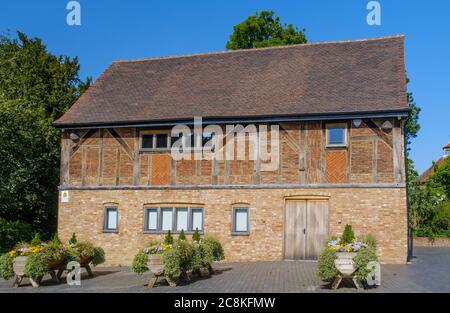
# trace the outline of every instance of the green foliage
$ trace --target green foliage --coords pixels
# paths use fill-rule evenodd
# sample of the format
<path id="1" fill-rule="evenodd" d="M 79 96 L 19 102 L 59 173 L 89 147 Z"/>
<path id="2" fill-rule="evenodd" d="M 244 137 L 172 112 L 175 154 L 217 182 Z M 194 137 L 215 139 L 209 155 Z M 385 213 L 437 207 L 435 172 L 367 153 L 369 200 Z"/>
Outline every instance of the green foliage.
<path id="1" fill-rule="evenodd" d="M 200 234 L 198 228 L 196 228 L 192 236 L 192 240 L 196 242 L 200 242 L 201 239 Z"/>
<path id="2" fill-rule="evenodd" d="M 70 239 L 69 240 L 69 244 L 76 244 L 77 242 L 76 234 L 74 233 L 72 233 L 72 235 Z"/>
<path id="3" fill-rule="evenodd" d="M 182 229 L 180 233 L 179 232 L 178 240 L 186 240 L 186 238 L 184 230 Z"/>
<path id="4" fill-rule="evenodd" d="M 356 269 L 355 274 L 360 280 L 366 280 L 366 279 L 368 275 L 372 270 L 366 266 L 371 262 L 374 261 L 378 261 L 378 260 L 375 248 L 369 247 L 368 249 L 362 250 L 357 253 L 353 259 L 355 266 Z"/>
<path id="5" fill-rule="evenodd" d="M 234 31 L 230 36 L 230 40 L 226 43 L 226 48 L 232 50 L 257 48 L 275 46 L 298 44 L 306 43 L 307 41 L 304 33 L 304 29 L 300 30 L 292 25 L 281 24 L 279 17 L 275 16 L 273 11 L 261 11 L 252 16 L 250 16 L 242 22 L 234 26 Z"/>
<path id="6" fill-rule="evenodd" d="M 4 254 L 0 256 L 0 277 L 6 280 L 7 280 L 13 277 L 14 276 L 13 265 L 13 258 L 11 257 L 7 254 Z"/>
<path id="7" fill-rule="evenodd" d="M 56 216 L 59 176 L 60 134 L 52 125 L 56 118 L 60 117 L 89 85 L 90 80 L 83 82 L 78 77 L 79 66 L 77 58 L 71 59 L 65 56 L 57 56 L 50 53 L 39 38 L 28 38 L 25 34 L 18 32 L 16 38 L 6 35 L 0 35 L 0 187 L 0 217 L 10 221 L 21 221 L 30 225 L 45 237 L 53 233 L 56 227 Z"/>
<path id="8" fill-rule="evenodd" d="M 182 266 L 181 268 L 182 260 L 181 256 L 178 250 L 174 248 L 168 250 L 163 254 L 164 270 L 164 275 L 171 278 L 178 277 L 181 275 L 182 271 Z"/>
<path id="9" fill-rule="evenodd" d="M 0 252 L 5 252 L 13 247 L 20 242 L 24 242 L 28 241 L 32 238 L 33 232 L 31 225 L 18 221 L 7 221 L 1 218 L 0 219 Z"/>
<path id="10" fill-rule="evenodd" d="M 435 165 L 434 172 L 425 183 L 418 180 L 417 172 L 414 170 L 409 171 L 409 180 L 408 189 L 409 205 L 410 209 L 409 213 L 410 225 L 413 229 L 414 236 L 427 237 L 431 240 L 437 237 L 450 237 L 450 232 L 448 216 L 448 212 L 450 205 L 449 195 L 450 191 L 450 158 L 446 158 L 445 163 L 440 166 Z M 410 167 L 413 168 L 414 164 L 410 160 Z"/>
<path id="11" fill-rule="evenodd" d="M 416 104 L 412 92 L 407 92 L 407 102 L 409 106 L 410 110 L 408 117 L 406 120 L 405 127 L 406 133 L 405 131 L 406 139 L 407 151 L 409 151 L 409 147 L 411 143 L 411 139 L 416 137 L 420 129 L 419 119 L 419 115 L 421 111 L 420 107 Z M 410 82 L 409 78 L 406 78 L 406 85 Z"/>
<path id="12" fill-rule="evenodd" d="M 68 254 L 58 237 L 54 237 L 44 248 L 42 252 L 45 255 L 49 262 L 55 261 L 64 260 L 67 258 L 67 254 Z"/>
<path id="13" fill-rule="evenodd" d="M 347 224 L 345 227 L 340 243 L 340 244 L 345 245 L 350 243 L 354 241 L 355 240 L 355 236 L 351 225 Z"/>
<path id="14" fill-rule="evenodd" d="M 148 261 L 148 254 L 141 250 L 135 256 L 133 260 L 131 268 L 133 272 L 140 274 L 142 274 L 147 271 L 148 271 L 147 263 Z"/>
<path id="15" fill-rule="evenodd" d="M 212 236 L 208 236 L 202 241 L 202 245 L 211 257 L 212 261 L 220 261 L 224 259 L 224 252 L 222 246 L 218 240 L 214 237 Z"/>
<path id="16" fill-rule="evenodd" d="M 174 247 L 178 254 L 179 254 L 180 268 L 184 271 L 188 271 L 193 269 L 192 262 L 194 253 L 194 249 L 193 245 L 185 240 L 179 240 Z"/>
<path id="17" fill-rule="evenodd" d="M 169 230 L 166 235 L 164 241 L 164 243 L 169 245 L 174 243 L 174 240 L 172 234 L 171 236 L 171 231 Z"/>
<path id="18" fill-rule="evenodd" d="M 336 277 L 339 273 L 339 272 L 336 267 L 334 262 L 337 257 L 337 255 L 336 251 L 329 249 L 325 248 L 321 253 L 318 258 L 317 269 L 318 267 L 318 274 L 321 279 L 325 281 L 330 281 Z"/>
<path id="19" fill-rule="evenodd" d="M 376 249 L 377 245 L 375 236 L 373 234 L 369 233 L 370 234 L 364 234 L 359 237 L 359 241 L 365 243 L 371 248 Z"/>
<path id="20" fill-rule="evenodd" d="M 69 255 L 70 253 L 69 259 L 79 261 L 82 259 L 92 259 L 92 264 L 95 266 L 104 262 L 105 260 L 105 254 L 104 250 L 100 247 L 94 247 L 92 243 L 84 241 L 78 241 L 75 245 L 75 247 L 69 249 Z"/>
<path id="21" fill-rule="evenodd" d="M 35 234 L 30 244 L 33 246 L 39 246 L 42 242 L 42 241 L 41 237 L 39 233 L 35 233 Z"/>
<path id="22" fill-rule="evenodd" d="M 48 260 L 46 256 L 42 253 L 35 253 L 37 254 L 32 254 L 28 256 L 26 261 L 24 270 L 24 274 L 29 277 L 36 278 L 45 275 L 48 271 Z"/>

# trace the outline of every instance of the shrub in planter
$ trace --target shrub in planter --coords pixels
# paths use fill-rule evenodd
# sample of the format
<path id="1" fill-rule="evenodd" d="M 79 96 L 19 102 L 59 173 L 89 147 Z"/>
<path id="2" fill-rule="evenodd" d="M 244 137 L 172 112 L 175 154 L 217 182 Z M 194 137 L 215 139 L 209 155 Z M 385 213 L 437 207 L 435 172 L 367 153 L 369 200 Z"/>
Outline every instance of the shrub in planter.
<path id="1" fill-rule="evenodd" d="M 328 248 L 322 251 L 318 258 L 318 262 L 317 264 L 318 270 L 318 274 L 321 279 L 325 281 L 330 281 L 334 279 L 339 273 L 339 272 L 335 265 L 335 261 L 337 257 L 336 251 Z"/>
<path id="2" fill-rule="evenodd" d="M 355 236 L 351 225 L 347 224 L 342 235 L 340 242 L 341 245 L 346 245 L 354 241 L 355 240 Z"/>
<path id="3" fill-rule="evenodd" d="M 170 245 L 174 243 L 174 240 L 172 234 L 171 236 L 171 231 L 169 230 L 165 237 L 164 242 L 165 244 Z"/>
<path id="4" fill-rule="evenodd" d="M 178 240 L 186 240 L 186 238 L 184 230 L 182 229 L 180 233 L 179 232 Z"/>
<path id="5" fill-rule="evenodd" d="M 51 269 L 56 268 L 62 265 L 66 260 L 68 256 L 68 254 L 67 250 L 60 241 L 57 237 L 55 237 L 43 247 L 42 252 L 46 257 L 48 260 L 50 270 Z"/>
<path id="6" fill-rule="evenodd" d="M 148 254 L 144 251 L 139 251 L 135 256 L 133 260 L 131 268 L 133 272 L 140 274 L 142 274 L 150 269 L 147 267 L 148 259 Z"/>
<path id="7" fill-rule="evenodd" d="M 6 280 L 7 280 L 13 277 L 14 276 L 13 265 L 13 260 L 14 258 L 8 254 L 4 254 L 0 256 L 0 277 Z"/>
<path id="8" fill-rule="evenodd" d="M 101 264 L 105 261 L 105 254 L 104 250 L 100 247 L 94 247 L 91 243 L 84 241 L 76 241 L 76 243 L 71 243 L 65 246 L 69 254 L 69 259 L 74 260 L 78 262 L 83 266 L 84 266 L 92 262 L 94 266 Z"/>
<path id="9" fill-rule="evenodd" d="M 42 253 L 37 253 L 33 254 L 30 254 L 27 258 L 25 265 L 24 272 L 25 275 L 32 278 L 36 278 L 44 276 L 48 271 L 48 258 Z"/>
<path id="10" fill-rule="evenodd" d="M 192 236 L 192 241 L 199 242 L 200 242 L 201 237 L 199 232 L 198 228 L 196 228 Z"/>
<path id="11" fill-rule="evenodd" d="M 220 261 L 224 259 L 224 252 L 222 247 L 220 243 L 215 237 L 211 236 L 207 236 L 201 243 L 205 250 L 206 250 L 212 261 Z"/>
<path id="12" fill-rule="evenodd" d="M 170 278 L 174 278 L 179 277 L 182 273 L 182 269 L 181 265 L 182 263 L 182 259 L 180 253 L 177 249 L 173 248 L 170 249 L 164 252 L 163 256 L 164 268 L 164 275 Z"/>
<path id="13" fill-rule="evenodd" d="M 359 279 L 365 281 L 370 271 L 367 267 L 368 263 L 372 261 L 377 261 L 376 248 L 376 241 L 372 234 L 360 236 L 358 241 L 355 240 L 353 232 L 350 225 L 347 225 L 343 235 L 345 235 L 345 239 L 338 239 L 330 240 L 318 258 L 318 275 L 325 281 L 331 281 L 341 273 L 348 274 L 353 274 Z M 344 262 L 350 258 L 351 262 L 352 263 Z M 352 237 L 352 241 L 348 242 Z"/>

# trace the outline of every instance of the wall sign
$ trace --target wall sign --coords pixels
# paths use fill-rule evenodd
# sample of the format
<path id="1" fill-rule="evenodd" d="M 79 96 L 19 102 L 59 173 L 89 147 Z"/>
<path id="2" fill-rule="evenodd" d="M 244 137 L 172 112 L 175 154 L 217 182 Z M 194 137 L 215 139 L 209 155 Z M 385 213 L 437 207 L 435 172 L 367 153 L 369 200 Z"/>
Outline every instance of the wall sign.
<path id="1" fill-rule="evenodd" d="M 68 203 L 69 201 L 69 193 L 66 189 L 65 191 L 62 191 L 61 196 L 61 202 L 64 203 Z"/>

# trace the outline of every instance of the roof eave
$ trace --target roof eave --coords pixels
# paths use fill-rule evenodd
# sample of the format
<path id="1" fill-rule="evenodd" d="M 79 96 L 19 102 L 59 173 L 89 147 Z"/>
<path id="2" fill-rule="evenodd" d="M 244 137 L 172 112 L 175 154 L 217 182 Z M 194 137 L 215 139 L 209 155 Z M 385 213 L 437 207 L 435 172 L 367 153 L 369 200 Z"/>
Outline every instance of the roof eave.
<path id="1" fill-rule="evenodd" d="M 405 109 L 401 110 L 384 111 L 372 112 L 350 113 L 335 113 L 313 114 L 309 114 L 282 116 L 278 116 L 266 117 L 262 116 L 240 117 L 210 117 L 202 118 L 203 122 L 210 124 L 241 123 L 286 122 L 324 120 L 330 120 L 368 118 L 379 118 L 396 117 L 400 119 L 408 116 L 409 109 Z M 147 127 L 166 127 L 178 124 L 183 124 L 190 125 L 194 124 L 193 118 L 189 118 L 187 119 L 155 120 L 129 121 L 98 122 L 90 123 L 53 123 L 53 126 L 60 129 L 82 129 L 105 128 Z"/>

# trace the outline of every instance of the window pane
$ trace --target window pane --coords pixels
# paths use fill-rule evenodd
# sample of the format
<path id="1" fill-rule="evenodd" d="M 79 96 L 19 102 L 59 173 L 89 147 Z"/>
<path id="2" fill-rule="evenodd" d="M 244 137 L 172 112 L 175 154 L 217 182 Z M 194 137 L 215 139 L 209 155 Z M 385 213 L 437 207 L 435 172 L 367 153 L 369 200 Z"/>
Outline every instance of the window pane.
<path id="1" fill-rule="evenodd" d="M 149 134 L 145 134 L 147 135 L 142 135 L 142 147 L 140 148 L 149 149 L 153 148 L 153 135 Z"/>
<path id="2" fill-rule="evenodd" d="M 248 213 L 247 209 L 235 209 L 235 231 L 238 232 L 247 232 L 248 230 Z"/>
<path id="3" fill-rule="evenodd" d="M 212 133 L 203 133 L 202 138 L 202 146 L 205 147 L 208 142 L 211 141 L 212 137 Z M 207 146 L 212 146 L 212 142 Z"/>
<path id="4" fill-rule="evenodd" d="M 170 136 L 170 147 L 172 147 L 174 143 L 182 137 L 182 134 L 178 135 L 180 136 Z"/>
<path id="5" fill-rule="evenodd" d="M 173 213 L 172 208 L 162 208 L 161 212 L 162 214 L 162 229 L 163 231 L 172 230 Z"/>
<path id="6" fill-rule="evenodd" d="M 167 148 L 167 134 L 156 134 L 156 148 Z"/>
<path id="7" fill-rule="evenodd" d="M 147 212 L 147 230 L 157 230 L 157 209 L 148 209 Z"/>
<path id="8" fill-rule="evenodd" d="M 107 208 L 107 223 L 106 228 L 109 230 L 113 230 L 117 229 L 117 210 L 113 208 L 109 208 L 108 210 Z"/>
<path id="9" fill-rule="evenodd" d="M 194 231 L 198 228 L 199 231 L 202 231 L 203 221 L 203 213 L 202 209 L 193 209 L 191 210 L 192 214 L 192 231 Z"/>
<path id="10" fill-rule="evenodd" d="M 332 127 L 328 128 L 328 144 L 344 144 L 345 137 L 344 136 L 345 128 L 343 127 Z"/>
<path id="11" fill-rule="evenodd" d="M 188 209 L 186 208 L 180 208 L 178 209 L 177 210 L 177 231 L 181 231 L 182 230 L 187 231 L 188 227 Z"/>

